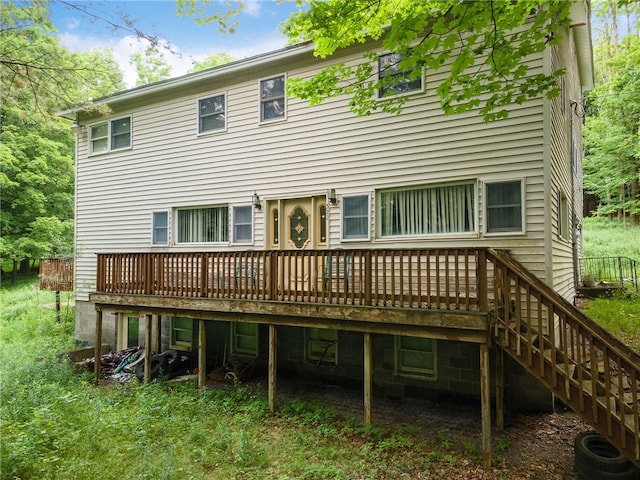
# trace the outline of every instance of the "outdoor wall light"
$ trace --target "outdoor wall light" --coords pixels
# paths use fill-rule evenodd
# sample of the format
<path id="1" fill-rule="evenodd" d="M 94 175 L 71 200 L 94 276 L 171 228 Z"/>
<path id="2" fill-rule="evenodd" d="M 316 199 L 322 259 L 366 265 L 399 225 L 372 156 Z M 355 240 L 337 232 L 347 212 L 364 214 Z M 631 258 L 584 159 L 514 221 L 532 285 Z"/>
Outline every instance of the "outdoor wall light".
<path id="1" fill-rule="evenodd" d="M 72 131 L 75 135 L 80 135 L 84 130 L 85 128 L 86 127 L 77 123 L 73 123 L 71 127 Z"/>
<path id="2" fill-rule="evenodd" d="M 257 210 L 261 209 L 261 202 L 260 198 L 256 192 L 254 192 L 254 194 L 252 196 L 252 204 Z"/>
<path id="3" fill-rule="evenodd" d="M 335 205 L 337 204 L 337 200 L 335 188 L 330 188 L 327 192 L 327 199 L 330 205 Z"/>

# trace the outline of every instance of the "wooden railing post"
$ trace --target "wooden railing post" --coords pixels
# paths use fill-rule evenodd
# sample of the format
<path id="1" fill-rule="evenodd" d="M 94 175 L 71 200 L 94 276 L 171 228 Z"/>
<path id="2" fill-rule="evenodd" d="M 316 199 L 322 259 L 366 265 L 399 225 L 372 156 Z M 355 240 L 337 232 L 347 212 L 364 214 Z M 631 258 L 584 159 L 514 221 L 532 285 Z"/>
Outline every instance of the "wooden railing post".
<path id="1" fill-rule="evenodd" d="M 486 250 L 477 250 L 476 258 L 478 299 L 480 312 L 488 312 L 488 273 L 487 262 L 488 262 Z"/>

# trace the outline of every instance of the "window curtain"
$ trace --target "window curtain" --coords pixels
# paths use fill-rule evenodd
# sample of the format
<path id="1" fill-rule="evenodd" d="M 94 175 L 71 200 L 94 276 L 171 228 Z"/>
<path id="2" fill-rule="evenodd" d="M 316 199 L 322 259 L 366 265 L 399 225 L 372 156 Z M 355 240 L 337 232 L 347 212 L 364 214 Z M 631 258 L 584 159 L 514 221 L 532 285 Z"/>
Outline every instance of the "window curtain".
<path id="1" fill-rule="evenodd" d="M 428 234 L 470 232 L 475 230 L 474 213 L 474 184 L 469 184 L 422 188 L 382 192 L 380 196 L 381 201 L 382 225 L 382 236 L 409 235 L 421 235 Z"/>
<path id="2" fill-rule="evenodd" d="M 181 243 L 199 243 L 227 241 L 228 237 L 228 216 L 227 207 L 211 208 L 187 210 L 178 210 L 178 241 Z"/>

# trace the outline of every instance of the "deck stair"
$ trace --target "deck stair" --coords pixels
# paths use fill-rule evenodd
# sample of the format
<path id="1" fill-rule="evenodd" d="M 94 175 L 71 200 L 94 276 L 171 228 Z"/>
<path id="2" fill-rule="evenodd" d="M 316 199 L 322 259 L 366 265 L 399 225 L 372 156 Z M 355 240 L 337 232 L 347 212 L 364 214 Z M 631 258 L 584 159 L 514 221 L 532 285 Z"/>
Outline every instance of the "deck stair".
<path id="1" fill-rule="evenodd" d="M 578 309 L 528 271 L 507 253 L 489 250 L 486 257 L 490 265 L 488 281 L 493 283 L 495 298 L 492 308 L 493 340 L 502 350 L 543 383 L 556 397 L 583 417 L 585 421 L 604 436 L 637 466 L 640 467 L 640 356 L 587 317 Z"/>

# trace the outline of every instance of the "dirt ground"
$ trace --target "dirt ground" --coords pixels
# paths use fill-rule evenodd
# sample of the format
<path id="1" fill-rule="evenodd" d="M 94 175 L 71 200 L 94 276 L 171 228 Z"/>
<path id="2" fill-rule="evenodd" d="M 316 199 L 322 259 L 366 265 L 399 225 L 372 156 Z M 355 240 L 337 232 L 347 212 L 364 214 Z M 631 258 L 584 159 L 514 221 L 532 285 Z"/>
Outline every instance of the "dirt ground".
<path id="1" fill-rule="evenodd" d="M 446 461 L 436 463 L 429 479 L 482 480 L 579 480 L 574 468 L 574 440 L 579 432 L 590 430 L 589 426 L 577 415 L 562 405 L 557 406 L 553 413 L 518 413 L 505 417 L 505 431 L 498 431 L 495 427 L 495 411 L 492 420 L 493 468 L 488 472 L 482 467 L 481 448 L 482 433 L 480 403 L 457 398 L 428 399 L 409 394 L 392 400 L 381 392 L 374 392 L 372 409 L 373 425 L 381 427 L 410 426 L 433 450 L 445 454 L 454 452 L 457 459 L 452 466 Z M 297 398 L 316 402 L 320 405 L 333 408 L 342 415 L 363 419 L 363 396 L 361 391 L 343 386 L 317 384 L 278 377 L 277 399 Z M 267 379 L 252 379 L 248 385 L 262 389 Z"/>

